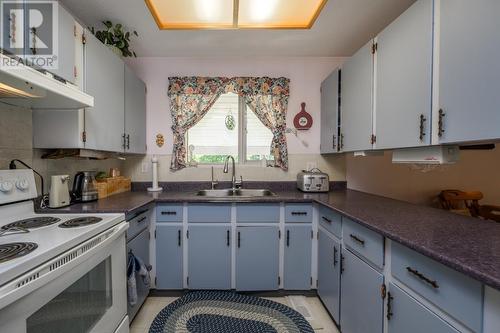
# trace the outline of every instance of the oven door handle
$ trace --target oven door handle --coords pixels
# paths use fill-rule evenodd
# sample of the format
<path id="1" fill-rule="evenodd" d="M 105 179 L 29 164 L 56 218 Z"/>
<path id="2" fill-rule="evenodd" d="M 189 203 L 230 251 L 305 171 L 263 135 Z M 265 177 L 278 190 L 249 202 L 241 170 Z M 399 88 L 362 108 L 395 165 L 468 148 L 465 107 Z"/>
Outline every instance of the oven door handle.
<path id="1" fill-rule="evenodd" d="M 90 239 L 68 250 L 56 257 L 33 269 L 19 277 L 12 280 L 0 288 L 0 310 L 27 295 L 74 268 L 83 263 L 98 252 L 107 247 L 121 237 L 125 240 L 125 232 L 130 225 L 124 221 L 104 231 Z"/>

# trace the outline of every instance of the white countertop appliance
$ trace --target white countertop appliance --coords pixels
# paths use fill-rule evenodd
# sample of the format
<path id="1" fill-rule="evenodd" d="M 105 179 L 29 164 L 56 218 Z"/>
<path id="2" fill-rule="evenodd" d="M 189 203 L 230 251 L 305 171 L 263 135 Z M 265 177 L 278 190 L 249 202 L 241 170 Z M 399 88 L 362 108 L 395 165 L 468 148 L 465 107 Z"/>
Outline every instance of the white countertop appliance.
<path id="1" fill-rule="evenodd" d="M 0 170 L 0 319 L 2 332 L 17 333 L 50 332 L 95 333 L 99 332 L 128 333 L 127 301 L 125 268 L 126 264 L 125 233 L 128 227 L 123 214 L 35 214 L 32 200 L 36 195 L 35 183 L 32 170 Z M 15 186 L 19 183 L 27 186 Z"/>
<path id="2" fill-rule="evenodd" d="M 49 208 L 58 208 L 68 206 L 70 205 L 70 201 L 69 186 L 68 187 L 69 179 L 69 175 L 55 175 L 51 177 L 51 187 L 49 193 Z"/>
<path id="3" fill-rule="evenodd" d="M 297 188 L 304 192 L 329 192 L 329 178 L 328 174 L 322 172 L 316 168 L 309 171 L 303 170 L 297 174 Z"/>

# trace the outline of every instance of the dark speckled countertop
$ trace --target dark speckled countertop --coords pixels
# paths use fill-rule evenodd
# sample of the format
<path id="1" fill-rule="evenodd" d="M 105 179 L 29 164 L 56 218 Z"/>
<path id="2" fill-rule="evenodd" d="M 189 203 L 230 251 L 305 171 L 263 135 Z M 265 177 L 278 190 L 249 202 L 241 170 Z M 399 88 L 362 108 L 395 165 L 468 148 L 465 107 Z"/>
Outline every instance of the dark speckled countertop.
<path id="1" fill-rule="evenodd" d="M 306 194 L 287 187 L 279 189 L 273 188 L 277 196 L 252 199 L 245 201 L 260 202 L 315 202 L 327 206 L 394 241 L 398 242 L 486 284 L 500 290 L 500 224 L 458 215 L 437 209 L 408 203 L 351 190 L 338 190 L 323 194 Z M 189 189 L 150 194 L 144 191 L 139 191 L 120 194 L 91 203 L 74 205 L 67 208 L 55 210 L 44 210 L 43 213 L 100 213 L 121 212 L 130 213 L 137 209 L 154 202 L 241 202 L 243 199 L 213 199 L 195 196 L 195 189 Z"/>

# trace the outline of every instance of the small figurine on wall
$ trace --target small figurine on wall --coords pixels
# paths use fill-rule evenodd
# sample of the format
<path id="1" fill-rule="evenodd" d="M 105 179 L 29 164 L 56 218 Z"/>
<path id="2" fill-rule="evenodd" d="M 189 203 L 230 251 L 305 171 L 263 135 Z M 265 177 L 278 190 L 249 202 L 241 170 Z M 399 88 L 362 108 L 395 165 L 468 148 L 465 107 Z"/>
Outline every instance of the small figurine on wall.
<path id="1" fill-rule="evenodd" d="M 304 103 L 301 103 L 301 111 L 295 116 L 294 121 L 294 125 L 297 130 L 307 130 L 311 128 L 313 123 L 313 119 L 311 115 L 305 110 L 306 103 L 302 102 Z"/>

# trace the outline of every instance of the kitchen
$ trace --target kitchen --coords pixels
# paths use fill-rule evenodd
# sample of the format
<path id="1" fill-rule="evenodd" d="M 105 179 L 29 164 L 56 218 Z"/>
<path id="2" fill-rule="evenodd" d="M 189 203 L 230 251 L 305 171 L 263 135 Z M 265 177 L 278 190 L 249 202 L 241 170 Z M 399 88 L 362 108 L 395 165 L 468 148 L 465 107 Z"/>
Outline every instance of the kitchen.
<path id="1" fill-rule="evenodd" d="M 498 253 L 500 189 L 496 177 L 500 155 L 494 144 L 500 139 L 497 84 L 500 4 L 493 0 L 461 0 L 293 1 L 285 8 L 283 1 L 75 1 L 2 1 L 2 61 L 0 83 L 0 332 L 360 332 L 498 332 L 500 328 L 500 258 Z M 11 59 L 38 60 L 35 68 Z M 37 14 L 53 25 L 46 31 Z"/>

